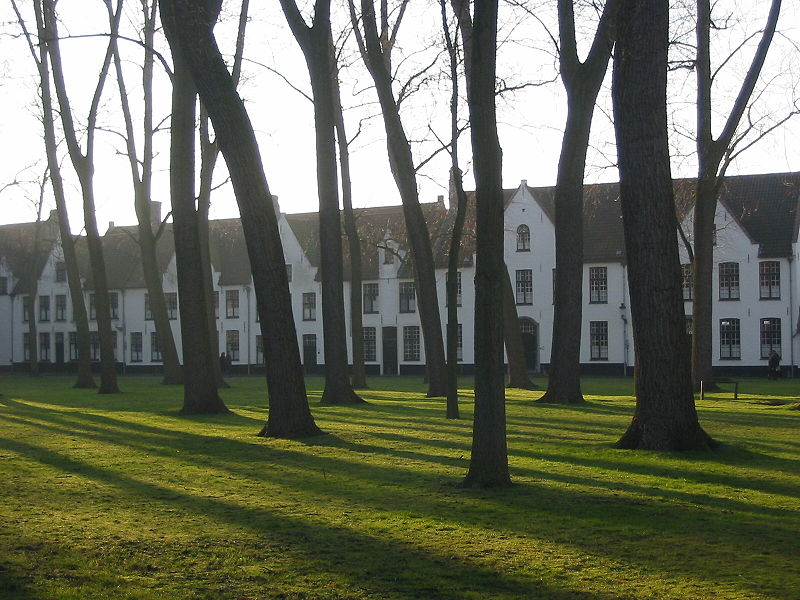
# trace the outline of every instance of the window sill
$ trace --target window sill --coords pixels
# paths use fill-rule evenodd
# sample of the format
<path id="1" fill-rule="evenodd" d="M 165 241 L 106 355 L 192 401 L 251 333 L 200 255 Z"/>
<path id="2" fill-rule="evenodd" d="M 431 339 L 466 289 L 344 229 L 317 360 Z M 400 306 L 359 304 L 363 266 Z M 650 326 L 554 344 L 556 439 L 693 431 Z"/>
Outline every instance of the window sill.
<path id="1" fill-rule="evenodd" d="M 737 361 L 741 360 L 741 357 L 720 357 L 719 360 L 726 361 Z"/>
<path id="2" fill-rule="evenodd" d="M 760 297 L 759 300 L 762 301 L 779 301 L 782 299 L 779 297 Z"/>
<path id="3" fill-rule="evenodd" d="M 740 301 L 740 298 L 736 297 L 738 298 L 719 298 L 718 301 L 723 302 L 729 302 L 736 301 Z"/>
<path id="4" fill-rule="evenodd" d="M 589 303 L 591 305 L 601 305 L 608 304 L 608 301 L 606 300 L 593 300 L 595 301 L 590 300 Z"/>
<path id="5" fill-rule="evenodd" d="M 591 361 L 599 362 L 608 361 L 608 357 L 604 357 L 606 358 L 590 358 L 590 362 Z"/>

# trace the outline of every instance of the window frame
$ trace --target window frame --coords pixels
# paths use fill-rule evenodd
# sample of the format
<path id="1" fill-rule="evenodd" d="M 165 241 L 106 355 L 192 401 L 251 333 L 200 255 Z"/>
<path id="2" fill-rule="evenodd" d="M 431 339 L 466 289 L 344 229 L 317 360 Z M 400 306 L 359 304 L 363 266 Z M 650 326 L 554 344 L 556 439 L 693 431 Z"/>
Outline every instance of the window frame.
<path id="1" fill-rule="evenodd" d="M 67 294 L 57 294 L 55 297 L 55 301 L 54 320 L 57 322 L 66 322 L 67 306 Z"/>
<path id="2" fill-rule="evenodd" d="M 741 328 L 740 319 L 736 318 L 723 318 L 719 320 L 719 350 L 720 360 L 741 360 Z"/>
<path id="3" fill-rule="evenodd" d="M 38 299 L 39 300 L 38 321 L 41 322 L 50 322 L 50 295 L 40 295 Z"/>
<path id="4" fill-rule="evenodd" d="M 130 362 L 135 363 L 143 362 L 143 332 L 130 332 Z"/>
<path id="5" fill-rule="evenodd" d="M 226 309 L 226 318 L 232 319 L 233 318 L 239 318 L 240 314 L 240 304 L 239 289 L 230 289 L 225 291 Z"/>
<path id="6" fill-rule="evenodd" d="M 421 360 L 420 339 L 420 326 L 416 325 L 411 325 L 407 326 L 403 326 L 403 362 L 418 362 Z"/>
<path id="7" fill-rule="evenodd" d="M 404 314 L 417 313 L 416 289 L 416 285 L 414 281 L 400 281 L 398 287 L 399 312 Z"/>
<path id="8" fill-rule="evenodd" d="M 525 224 L 520 224 L 517 228 L 516 232 L 517 240 L 517 252 L 531 252 L 531 236 L 530 227 Z"/>
<path id="9" fill-rule="evenodd" d="M 363 328 L 363 354 L 365 362 L 377 362 L 377 328 L 375 327 L 368 326 Z"/>
<path id="10" fill-rule="evenodd" d="M 177 320 L 179 312 L 178 299 L 177 292 L 164 292 L 165 303 L 166 307 L 167 315 L 169 320 Z"/>
<path id="11" fill-rule="evenodd" d="M 760 356 L 762 360 L 769 359 L 770 352 L 774 351 L 781 355 L 782 349 L 781 318 L 774 317 L 759 318 L 759 328 Z M 771 341 L 767 338 L 772 337 Z"/>
<path id="12" fill-rule="evenodd" d="M 160 348 L 157 332 L 153 331 L 150 335 L 150 362 L 158 363 L 163 362 L 163 357 Z"/>
<path id="13" fill-rule="evenodd" d="M 593 266 L 589 268 L 589 304 L 608 304 L 608 274 L 606 266 Z"/>
<path id="14" fill-rule="evenodd" d="M 740 283 L 739 262 L 724 262 L 718 264 L 718 280 L 719 284 L 718 297 L 719 301 L 736 301 L 740 300 Z"/>
<path id="15" fill-rule="evenodd" d="M 681 278 L 682 296 L 684 302 L 693 302 L 693 278 L 692 263 L 681 263 Z"/>
<path id="16" fill-rule="evenodd" d="M 516 271 L 515 299 L 517 305 L 533 305 L 533 273 L 532 269 L 521 269 Z"/>
<path id="17" fill-rule="evenodd" d="M 304 292 L 302 295 L 302 321 L 316 321 L 316 292 Z"/>
<path id="18" fill-rule="evenodd" d="M 607 361 L 609 358 L 608 354 L 609 344 L 608 321 L 589 321 L 589 332 L 590 360 L 595 361 Z"/>
<path id="19" fill-rule="evenodd" d="M 240 333 L 238 329 L 230 329 L 226 331 L 226 351 L 230 361 L 233 362 L 240 362 Z"/>
<path id="20" fill-rule="evenodd" d="M 50 353 L 51 349 L 50 338 L 50 332 L 39 332 L 39 351 L 38 360 L 41 362 L 50 362 Z"/>
<path id="21" fill-rule="evenodd" d="M 362 283 L 362 310 L 363 314 L 379 314 L 379 284 L 372 282 Z M 374 294 L 369 292 L 374 291 Z"/>
<path id="22" fill-rule="evenodd" d="M 759 261 L 759 300 L 781 300 L 781 270 L 779 261 Z"/>

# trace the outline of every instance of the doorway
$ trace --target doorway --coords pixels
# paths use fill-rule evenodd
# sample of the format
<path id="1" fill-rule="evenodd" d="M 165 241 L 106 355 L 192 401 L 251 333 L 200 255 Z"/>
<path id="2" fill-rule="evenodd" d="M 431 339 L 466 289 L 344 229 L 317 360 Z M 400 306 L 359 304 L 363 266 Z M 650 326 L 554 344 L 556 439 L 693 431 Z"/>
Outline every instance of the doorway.
<path id="1" fill-rule="evenodd" d="M 315 334 L 303 334 L 303 360 L 306 374 L 316 372 L 317 362 L 317 342 Z"/>
<path id="2" fill-rule="evenodd" d="M 539 364 L 539 336 L 538 331 L 539 327 L 537 322 L 528 317 L 521 317 L 519 323 L 525 356 L 526 368 L 530 371 L 537 371 Z"/>
<path id="3" fill-rule="evenodd" d="M 383 375 L 398 375 L 398 370 L 397 334 L 397 327 L 382 327 L 382 334 L 383 368 Z"/>

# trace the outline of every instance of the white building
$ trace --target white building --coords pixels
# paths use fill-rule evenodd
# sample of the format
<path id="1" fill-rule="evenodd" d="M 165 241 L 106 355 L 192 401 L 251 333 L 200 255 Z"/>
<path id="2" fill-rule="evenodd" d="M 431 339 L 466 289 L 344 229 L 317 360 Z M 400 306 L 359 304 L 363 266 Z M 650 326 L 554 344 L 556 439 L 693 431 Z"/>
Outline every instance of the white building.
<path id="1" fill-rule="evenodd" d="M 800 296 L 800 206 L 800 173 L 727 177 L 717 210 L 714 264 L 714 366 L 720 372 L 763 374 L 770 350 L 777 350 L 787 371 L 800 360 L 798 300 Z M 37 319 L 37 347 L 43 370 L 66 370 L 76 358 L 75 327 L 54 214 L 42 226 L 43 251 L 34 260 L 31 256 L 34 223 L 0 226 L 0 369 L 24 369 L 28 359 L 28 317 Z M 362 242 L 365 354 L 368 372 L 387 374 L 423 372 L 425 359 L 402 210 L 399 206 L 358 209 L 357 220 Z M 589 373 L 629 374 L 635 360 L 632 347 L 623 231 L 616 183 L 587 186 L 584 213 L 584 268 L 581 355 L 582 371 Z M 553 188 L 530 188 L 524 180 L 518 188 L 505 191 L 506 262 L 515 291 L 529 368 L 546 370 L 549 361 L 553 307 L 554 247 Z M 211 253 L 220 347 L 231 355 L 236 372 L 255 372 L 264 363 L 250 267 L 238 218 L 211 222 Z M 104 240 L 119 369 L 127 372 L 158 370 L 161 360 L 154 324 L 150 316 L 134 228 L 110 225 Z M 311 373 L 324 365 L 322 334 L 317 213 L 281 214 L 279 219 L 298 338 L 304 364 Z M 467 372 L 473 364 L 474 213 L 470 211 L 462 247 L 459 314 L 461 363 Z M 445 288 L 448 240 L 454 216 L 440 200 L 422 205 L 433 241 L 441 316 L 446 319 Z M 159 263 L 178 350 L 182 354 L 175 263 L 170 226 L 159 241 Z M 691 233 L 691 180 L 675 181 L 676 196 L 684 232 Z M 84 242 L 78 248 L 91 329 L 95 329 L 92 286 Z M 37 298 L 28 312 L 29 276 L 38 276 Z M 685 285 L 687 323 L 691 314 L 691 286 Z M 99 359 L 99 341 L 93 336 L 92 359 Z M 685 248 L 680 247 L 687 280 L 690 276 Z M 345 300 L 349 303 L 350 285 L 345 281 Z"/>

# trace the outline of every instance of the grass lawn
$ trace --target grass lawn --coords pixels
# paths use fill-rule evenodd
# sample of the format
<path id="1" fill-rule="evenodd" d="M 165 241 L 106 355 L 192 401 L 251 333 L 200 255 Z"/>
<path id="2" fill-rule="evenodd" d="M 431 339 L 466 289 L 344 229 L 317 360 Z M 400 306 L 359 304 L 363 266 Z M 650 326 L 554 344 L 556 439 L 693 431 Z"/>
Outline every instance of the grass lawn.
<path id="1" fill-rule="evenodd" d="M 106 396 L 70 389 L 72 379 L 3 377 L 0 381 L 0 589 L 1 599 L 437 599 L 786 599 L 800 599 L 800 418 L 798 381 L 741 380 L 739 400 L 733 402 L 731 389 L 698 402 L 702 424 L 723 446 L 713 453 L 659 454 L 615 450 L 611 446 L 629 423 L 633 409 L 630 379 L 584 379 L 585 407 L 540 406 L 532 403 L 542 392 L 508 393 L 509 457 L 514 487 L 502 490 L 464 490 L 457 487 L 469 464 L 472 405 L 468 380 L 464 380 L 461 421 L 445 420 L 443 399 L 425 399 L 421 382 L 414 378 L 372 378 L 365 407 L 320 407 L 321 379 L 309 379 L 313 414 L 326 435 L 298 442 L 256 437 L 266 415 L 263 379 L 235 378 L 223 395 L 234 415 L 190 418 L 178 415 L 182 390 L 145 378 L 121 378 L 122 395 Z"/>

